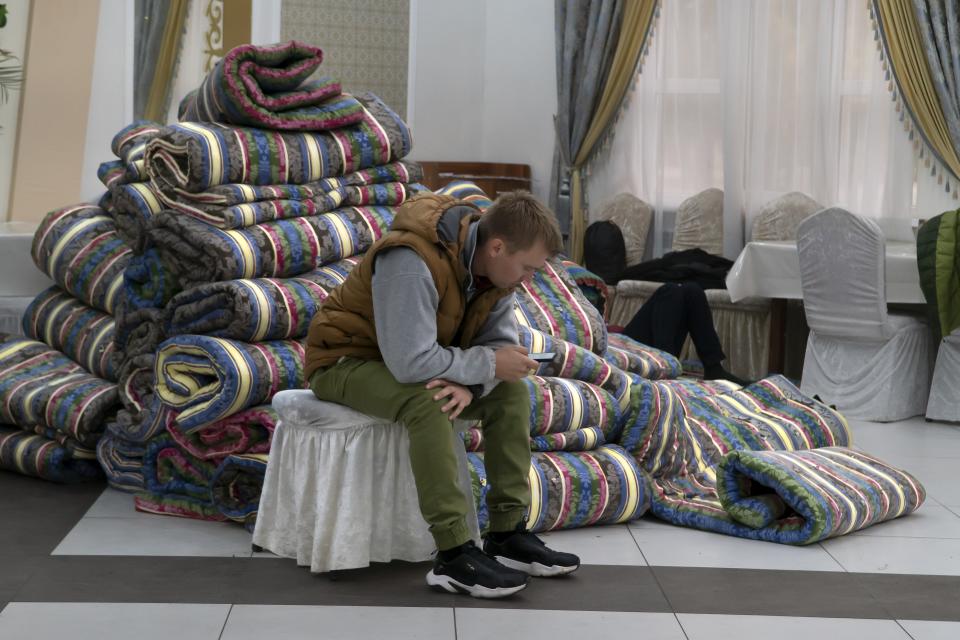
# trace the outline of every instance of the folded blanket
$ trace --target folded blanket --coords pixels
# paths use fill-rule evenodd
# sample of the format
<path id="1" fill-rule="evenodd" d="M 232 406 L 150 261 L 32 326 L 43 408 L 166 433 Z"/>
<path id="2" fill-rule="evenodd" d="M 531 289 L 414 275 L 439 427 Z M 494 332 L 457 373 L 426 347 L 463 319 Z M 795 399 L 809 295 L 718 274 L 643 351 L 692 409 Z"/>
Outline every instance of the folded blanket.
<path id="1" fill-rule="evenodd" d="M 142 253 L 146 248 L 147 234 L 153 219 L 164 207 L 157 192 L 149 182 L 141 181 L 112 184 L 110 188 L 113 210 L 113 217 L 118 235 L 135 253 Z"/>
<path id="2" fill-rule="evenodd" d="M 99 466 L 95 460 L 81 459 L 74 458 L 68 450 L 48 438 L 6 425 L 0 425 L 0 469 L 6 470 L 54 482 L 71 483 L 102 478 L 102 473 Z"/>
<path id="3" fill-rule="evenodd" d="M 607 335 L 607 350 L 603 355 L 604 359 L 621 369 L 645 379 L 654 379 L 677 378 L 683 371 L 680 361 L 670 353 L 648 346 L 634 340 L 623 334 L 611 333 Z"/>
<path id="4" fill-rule="evenodd" d="M 115 418 L 108 423 L 107 428 L 108 432 L 125 441 L 140 444 L 145 443 L 168 430 L 174 419 L 176 412 L 163 405 L 154 392 L 149 397 L 143 409 L 139 411 L 124 409 L 118 411 Z"/>
<path id="5" fill-rule="evenodd" d="M 97 460 L 106 476 L 108 484 L 112 487 L 125 492 L 143 491 L 143 458 L 146 448 L 143 443 L 134 443 L 126 441 L 107 431 L 101 438 L 97 447 Z"/>
<path id="6" fill-rule="evenodd" d="M 357 256 L 287 279 L 269 279 L 239 280 L 211 283 L 194 287 L 175 296 L 167 305 L 165 331 L 167 335 L 200 334 L 252 342 L 305 337 L 311 320 L 332 289 L 342 283 L 347 273 L 361 260 Z"/>
<path id="7" fill-rule="evenodd" d="M 198 192 L 223 184 L 269 185 L 276 184 L 301 184 L 315 182 L 325 177 L 341 175 L 401 159 L 409 153 L 411 146 L 410 132 L 405 123 L 375 95 L 367 94 L 357 97 L 363 106 L 363 119 L 356 124 L 320 133 L 282 133 L 277 131 L 216 124 L 182 123 L 170 126 L 148 143 L 145 160 L 154 185 L 158 190 L 167 192 L 175 188 Z"/>
<path id="8" fill-rule="evenodd" d="M 645 513 L 650 503 L 650 488 L 648 479 L 628 453 L 616 445 L 604 445 L 593 451 L 569 452 L 565 451 L 532 453 L 529 477 L 532 499 L 528 515 L 528 526 L 531 531 L 538 532 L 587 526 L 620 523 L 638 518 Z M 487 483 L 482 454 L 468 453 L 478 515 L 482 531 L 487 528 L 489 518 L 485 503 Z"/>
<path id="9" fill-rule="evenodd" d="M 518 308 L 517 319 L 522 324 L 599 354 L 604 353 L 607 347 L 607 332 L 603 318 L 596 308 L 586 300 L 559 260 L 554 258 L 549 260 L 543 269 L 538 270 L 530 281 L 524 283 L 517 294 Z"/>
<path id="10" fill-rule="evenodd" d="M 155 351 L 135 356 L 124 360 L 118 375 L 118 397 L 124 409 L 140 419 L 151 403 L 155 384 Z"/>
<path id="11" fill-rule="evenodd" d="M 632 381 L 628 374 L 588 350 L 561 339 L 552 337 L 539 331 L 520 325 L 519 330 L 520 343 L 532 352 L 553 352 L 555 355 L 552 361 L 541 363 L 537 371 L 538 375 L 580 380 L 600 387 L 612 395 L 622 412 L 629 406 Z"/>
<path id="12" fill-rule="evenodd" d="M 528 389 L 531 403 L 530 431 L 531 435 L 531 448 L 536 451 L 577 450 L 591 450 L 616 438 L 622 423 L 622 415 L 616 399 L 604 389 L 587 382 L 550 377 L 529 376 L 523 380 Z"/>
<path id="13" fill-rule="evenodd" d="M 209 426 L 186 434 L 173 420 L 167 427 L 168 433 L 178 446 L 194 457 L 204 460 L 220 461 L 226 457 L 235 455 L 268 453 L 270 449 L 270 441 L 278 419 L 276 412 L 267 404 L 242 411 Z"/>
<path id="14" fill-rule="evenodd" d="M 277 341 L 251 344 L 204 336 L 187 335 L 170 338 L 160 346 L 155 367 L 157 395 L 165 406 L 178 412 L 176 422 L 183 431 L 190 432 L 212 424 L 255 405 L 268 403 L 274 394 L 283 389 L 302 388 L 305 383 L 303 376 L 304 348 L 300 341 Z"/>
<path id="15" fill-rule="evenodd" d="M 172 297 L 183 289 L 176 274 L 161 258 L 159 250 L 151 246 L 140 254 L 132 256 L 122 276 L 122 302 L 115 313 L 118 319 L 118 334 L 124 341 L 130 327 L 125 315 L 139 309 L 163 309 Z"/>
<path id="16" fill-rule="evenodd" d="M 233 229 L 285 218 L 317 215 L 347 205 L 400 205 L 415 191 L 426 189 L 416 182 L 423 176 L 419 164 L 398 161 L 353 172 L 343 176 L 334 176 L 306 184 L 285 184 L 263 185 L 229 184 L 213 186 L 208 191 L 196 192 L 175 188 L 154 192 L 164 207 L 189 215 L 218 228 Z"/>
<path id="17" fill-rule="evenodd" d="M 189 217 L 166 211 L 157 216 L 150 237 L 157 246 L 163 267 L 149 267 L 151 273 L 166 268 L 179 279 L 183 288 L 208 282 L 269 277 L 289 278 L 364 252 L 387 231 L 395 216 L 395 207 L 370 206 L 342 208 L 319 216 L 294 218 L 260 224 L 237 230 L 220 230 Z"/>
<path id="18" fill-rule="evenodd" d="M 98 177 L 108 189 L 125 183 L 148 181 L 144 159 L 146 143 L 161 133 L 163 125 L 154 122 L 142 120 L 134 122 L 120 130 L 111 141 L 111 149 L 118 159 L 102 163 L 98 169 Z"/>
<path id="19" fill-rule="evenodd" d="M 113 315 L 121 289 L 123 274 L 131 255 L 130 249 L 116 233 L 116 225 L 110 216 L 98 206 L 84 204 L 67 207 L 48 213 L 35 233 L 32 248 L 32 256 L 35 264 L 63 289 L 86 304 Z"/>
<path id="20" fill-rule="evenodd" d="M 469 181 L 457 180 L 449 183 L 435 192 L 439 194 L 449 195 L 459 200 L 465 200 L 475 205 L 482 211 L 486 210 L 492 203 L 492 199 L 481 189 L 474 183 Z"/>
<path id="21" fill-rule="evenodd" d="M 163 310 L 156 308 L 127 309 L 126 299 L 117 314 L 117 318 L 115 330 L 115 343 L 121 363 L 136 357 L 155 353 L 158 346 L 165 338 L 163 322 Z"/>
<path id="22" fill-rule="evenodd" d="M 210 500 L 210 482 L 217 464 L 200 460 L 180 449 L 168 434 L 162 433 L 146 443 L 142 469 L 145 491 L 135 496 L 135 508 L 140 511 L 211 520 L 225 520 Z"/>
<path id="23" fill-rule="evenodd" d="M 327 130 L 355 123 L 362 119 L 362 106 L 351 96 L 342 94 L 340 84 L 333 79 L 325 77 L 305 83 L 322 62 L 322 50 L 296 40 L 284 43 L 268 45 L 245 44 L 233 48 L 209 71 L 199 88 L 187 94 L 179 105 L 178 118 L 183 121 L 224 122 L 280 130 Z"/>
<path id="24" fill-rule="evenodd" d="M 89 449 L 94 448 L 107 422 L 118 410 L 117 385 L 91 375 L 80 366 L 59 352 L 42 343 L 28 339 L 0 335 L 0 423 L 13 424 L 28 429 L 40 429 L 50 437 L 56 433 Z"/>
<path id="25" fill-rule="evenodd" d="M 22 324 L 24 335 L 47 344 L 78 363 L 95 376 L 117 382 L 119 363 L 114 344 L 115 325 L 113 317 L 89 307 L 54 285 L 37 296 L 24 313 Z"/>
<path id="26" fill-rule="evenodd" d="M 791 544 L 808 544 L 868 527 L 877 523 L 911 513 L 924 502 L 925 492 L 921 484 L 911 475 L 862 452 L 844 447 L 825 447 L 799 451 L 734 451 L 724 457 L 720 464 L 717 484 L 720 504 L 734 522 L 722 525 L 735 527 L 740 536 Z"/>
<path id="27" fill-rule="evenodd" d="M 244 523 L 251 531 L 255 522 L 269 456 L 265 453 L 252 453 L 248 454 L 228 456 L 217 468 L 210 483 L 210 494 L 211 500 L 221 513 L 231 520 Z"/>

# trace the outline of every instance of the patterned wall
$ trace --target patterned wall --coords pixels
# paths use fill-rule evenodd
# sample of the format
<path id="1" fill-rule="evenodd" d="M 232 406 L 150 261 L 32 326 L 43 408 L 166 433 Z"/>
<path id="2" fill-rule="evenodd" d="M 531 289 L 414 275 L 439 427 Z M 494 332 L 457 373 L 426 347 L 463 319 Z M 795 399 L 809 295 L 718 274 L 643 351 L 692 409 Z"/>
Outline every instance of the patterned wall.
<path id="1" fill-rule="evenodd" d="M 283 0 L 281 34 L 283 40 L 295 39 L 320 47 L 324 53 L 324 61 L 318 73 L 339 79 L 347 92 L 371 91 L 379 96 L 402 117 L 406 118 L 409 23 L 409 0 Z"/>

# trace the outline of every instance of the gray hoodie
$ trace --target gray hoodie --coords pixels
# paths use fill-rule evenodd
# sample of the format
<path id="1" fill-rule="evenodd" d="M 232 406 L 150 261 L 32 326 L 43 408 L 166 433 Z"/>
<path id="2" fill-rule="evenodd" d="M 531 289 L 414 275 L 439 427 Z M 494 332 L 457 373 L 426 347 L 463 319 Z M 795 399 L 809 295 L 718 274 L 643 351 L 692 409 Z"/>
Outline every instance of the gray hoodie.
<path id="1" fill-rule="evenodd" d="M 471 388 L 476 396 L 487 395 L 499 382 L 495 377 L 495 348 L 519 343 L 517 326 L 514 311 L 515 295 L 508 295 L 497 302 L 470 348 L 444 347 L 437 343 L 436 314 L 439 302 L 439 295 L 427 265 L 413 249 L 398 247 L 377 254 L 372 283 L 374 317 L 378 344 L 385 363 L 396 379 L 402 383 L 425 383 L 436 378 L 442 378 Z M 472 263 L 477 241 L 477 222 L 470 227 L 460 256 L 470 276 L 464 290 L 468 301 L 477 293 L 472 272 Z"/>

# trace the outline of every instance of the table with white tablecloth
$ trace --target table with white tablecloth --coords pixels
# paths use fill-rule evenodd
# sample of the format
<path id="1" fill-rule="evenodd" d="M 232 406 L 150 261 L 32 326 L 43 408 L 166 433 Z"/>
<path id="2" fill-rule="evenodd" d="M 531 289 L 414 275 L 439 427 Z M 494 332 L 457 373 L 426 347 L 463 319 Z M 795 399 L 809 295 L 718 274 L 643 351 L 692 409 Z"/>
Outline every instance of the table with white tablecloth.
<path id="1" fill-rule="evenodd" d="M 748 242 L 726 277 L 726 283 L 732 302 L 751 297 L 759 297 L 779 299 L 802 299 L 797 242 L 783 241 Z M 910 242 L 888 241 L 886 245 L 885 276 L 887 303 L 924 304 L 925 300 L 920 288 L 917 264 L 916 245 Z"/>

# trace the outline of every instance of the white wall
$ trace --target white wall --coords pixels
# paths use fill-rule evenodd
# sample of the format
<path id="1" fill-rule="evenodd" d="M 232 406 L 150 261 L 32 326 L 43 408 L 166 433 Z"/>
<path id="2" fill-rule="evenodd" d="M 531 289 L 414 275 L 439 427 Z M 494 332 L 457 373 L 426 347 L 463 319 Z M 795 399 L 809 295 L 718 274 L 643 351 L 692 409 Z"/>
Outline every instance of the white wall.
<path id="1" fill-rule="evenodd" d="M 410 63 L 408 82 L 408 119 L 413 131 L 414 147 L 412 157 L 419 160 L 503 162 L 531 164 L 534 193 L 546 200 L 554 147 L 553 115 L 556 111 L 556 74 L 553 0 L 411 0 Z"/>

